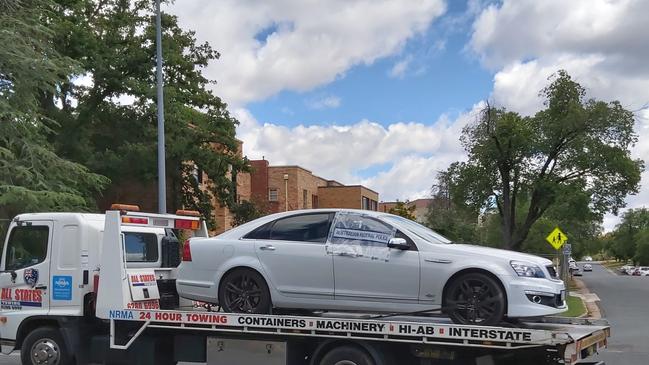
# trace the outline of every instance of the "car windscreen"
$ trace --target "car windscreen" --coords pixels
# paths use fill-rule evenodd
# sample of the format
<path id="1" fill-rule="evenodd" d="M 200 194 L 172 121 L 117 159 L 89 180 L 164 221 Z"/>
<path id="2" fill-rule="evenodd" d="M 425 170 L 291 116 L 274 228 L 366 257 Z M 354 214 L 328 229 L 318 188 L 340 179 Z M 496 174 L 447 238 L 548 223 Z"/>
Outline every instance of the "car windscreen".
<path id="1" fill-rule="evenodd" d="M 453 242 L 452 241 L 438 233 L 424 226 L 409 219 L 398 216 L 390 215 L 385 215 L 380 217 L 380 219 L 392 225 L 394 225 L 412 234 L 425 241 L 432 243 L 448 244 Z"/>

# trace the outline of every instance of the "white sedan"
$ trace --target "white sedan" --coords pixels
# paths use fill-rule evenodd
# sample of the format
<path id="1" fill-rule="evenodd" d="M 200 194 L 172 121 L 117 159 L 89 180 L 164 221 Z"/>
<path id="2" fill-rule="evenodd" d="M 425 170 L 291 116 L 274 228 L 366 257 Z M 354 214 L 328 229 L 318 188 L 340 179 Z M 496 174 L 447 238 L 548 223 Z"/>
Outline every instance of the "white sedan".
<path id="1" fill-rule="evenodd" d="M 218 304 L 227 312 L 270 313 L 273 309 L 298 310 L 323 310 L 404 313 L 420 311 L 444 311 L 455 323 L 492 325 L 500 322 L 505 318 L 527 317 L 557 314 L 566 310 L 564 283 L 557 278 L 551 261 L 537 256 L 485 247 L 453 243 L 439 234 L 413 221 L 387 213 L 359 210 L 315 209 L 274 214 L 252 221 L 212 238 L 192 238 L 185 243 L 176 283 L 178 292 L 184 298 Z"/>

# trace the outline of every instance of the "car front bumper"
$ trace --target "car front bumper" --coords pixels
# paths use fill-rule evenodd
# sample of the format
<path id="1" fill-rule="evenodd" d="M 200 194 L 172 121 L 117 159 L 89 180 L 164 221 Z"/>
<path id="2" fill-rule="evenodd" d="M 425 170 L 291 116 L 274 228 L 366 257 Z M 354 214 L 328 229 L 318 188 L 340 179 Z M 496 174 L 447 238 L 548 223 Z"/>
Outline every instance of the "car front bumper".
<path id="1" fill-rule="evenodd" d="M 508 277 L 506 282 L 508 283 L 507 293 L 508 303 L 508 310 L 507 315 L 510 317 L 530 317 L 551 315 L 564 312 L 567 308 L 565 299 L 567 294 L 564 284 L 561 280 L 542 278 Z"/>

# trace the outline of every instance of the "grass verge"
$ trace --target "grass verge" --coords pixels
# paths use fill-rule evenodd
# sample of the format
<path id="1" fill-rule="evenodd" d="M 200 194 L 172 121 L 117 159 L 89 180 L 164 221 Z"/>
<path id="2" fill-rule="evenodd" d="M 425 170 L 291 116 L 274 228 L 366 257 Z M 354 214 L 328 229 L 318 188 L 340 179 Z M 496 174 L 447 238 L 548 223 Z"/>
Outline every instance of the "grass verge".
<path id="1" fill-rule="evenodd" d="M 579 317 L 587 312 L 585 305 L 580 297 L 572 296 L 573 295 L 568 295 L 567 300 L 568 310 L 560 314 L 560 316 L 565 317 Z"/>
<path id="2" fill-rule="evenodd" d="M 602 262 L 602 265 L 607 268 L 613 270 L 617 269 L 618 268 L 627 264 L 628 263 L 617 261 L 605 261 L 607 262 Z"/>

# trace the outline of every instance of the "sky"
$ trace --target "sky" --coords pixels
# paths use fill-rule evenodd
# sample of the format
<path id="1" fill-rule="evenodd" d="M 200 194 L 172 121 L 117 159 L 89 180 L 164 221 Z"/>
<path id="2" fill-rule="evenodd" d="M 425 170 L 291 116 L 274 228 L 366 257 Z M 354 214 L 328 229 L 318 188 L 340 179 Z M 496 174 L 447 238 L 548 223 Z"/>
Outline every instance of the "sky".
<path id="1" fill-rule="evenodd" d="M 216 81 L 213 91 L 227 103 L 229 111 L 240 121 L 236 136 L 244 142 L 244 154 L 251 159 L 267 158 L 273 165 L 297 164 L 320 176 L 349 184 L 362 184 L 379 192 L 381 201 L 414 199 L 428 196 L 436 174 L 455 161 L 467 159 L 459 140 L 463 126 L 474 121 L 486 101 L 529 116 L 543 106 L 538 93 L 558 69 L 565 69 L 588 90 L 589 96 L 605 100 L 618 100 L 635 114 L 639 141 L 632 151 L 635 158 L 649 157 L 649 28 L 649 0 L 543 0 L 488 1 L 472 0 L 182 0 L 162 10 L 176 14 L 182 27 L 196 31 L 197 40 L 209 42 L 222 56 L 203 71 L 207 77 Z M 641 192 L 626 199 L 630 209 L 649 204 L 649 172 L 644 172 Z M 620 219 L 607 214 L 603 226 L 610 231 Z"/>

